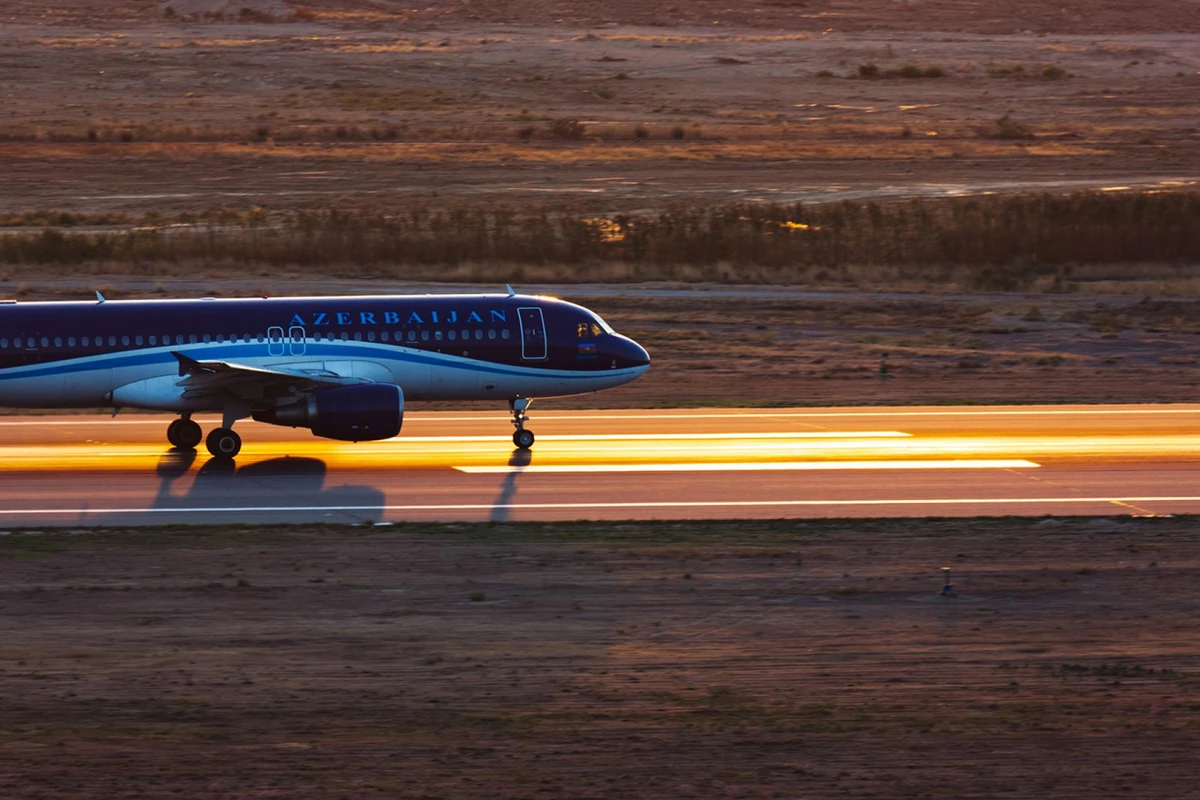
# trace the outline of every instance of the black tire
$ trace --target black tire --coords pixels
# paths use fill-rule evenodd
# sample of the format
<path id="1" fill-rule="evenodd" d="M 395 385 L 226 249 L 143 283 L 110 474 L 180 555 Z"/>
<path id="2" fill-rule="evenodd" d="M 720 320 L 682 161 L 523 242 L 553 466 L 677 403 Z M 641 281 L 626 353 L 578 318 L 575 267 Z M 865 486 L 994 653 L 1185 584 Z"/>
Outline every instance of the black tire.
<path id="1" fill-rule="evenodd" d="M 175 448 L 180 448 L 181 444 L 178 435 L 179 428 L 183 420 L 177 419 L 171 422 L 167 429 L 166 436 L 169 443 Z"/>
<path id="2" fill-rule="evenodd" d="M 523 428 L 515 431 L 512 438 L 515 446 L 520 449 L 527 450 L 531 448 L 535 440 L 534 434 L 528 430 Z"/>
<path id="3" fill-rule="evenodd" d="M 194 421 L 181 419 L 172 424 L 177 426 L 175 433 L 175 439 L 171 442 L 177 447 L 188 450 L 194 450 L 200 443 L 203 439 L 203 433 L 199 425 Z"/>
<path id="4" fill-rule="evenodd" d="M 217 428 L 210 432 L 206 440 L 206 446 L 212 456 L 220 459 L 231 460 L 236 457 L 240 450 L 242 442 L 239 435 L 231 429 Z"/>

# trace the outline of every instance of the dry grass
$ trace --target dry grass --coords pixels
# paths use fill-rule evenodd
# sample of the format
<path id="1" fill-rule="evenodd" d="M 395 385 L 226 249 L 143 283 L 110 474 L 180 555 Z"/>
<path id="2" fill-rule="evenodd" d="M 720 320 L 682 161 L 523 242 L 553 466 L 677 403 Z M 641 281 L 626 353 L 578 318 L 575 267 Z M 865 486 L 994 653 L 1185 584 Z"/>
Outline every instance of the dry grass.
<path id="1" fill-rule="evenodd" d="M 88 270 L 98 264 L 136 264 L 156 275 L 237 264 L 273 268 L 323 269 L 337 275 L 387 275 L 407 279 L 473 280 L 491 282 L 540 280 L 569 281 L 664 280 L 803 284 L 838 287 L 1073 292 L 1094 279 L 1103 282 L 1166 280 L 1181 289 L 1197 279 L 1194 265 L 1200 261 L 1200 192 L 1168 193 L 1081 193 L 1067 196 L 1029 195 L 883 203 L 709 205 L 677 202 L 654 213 L 598 215 L 568 208 L 459 203 L 440 208 L 425 205 L 390 209 L 389 213 L 336 211 L 271 214 L 263 209 L 146 217 L 122 232 L 69 232 L 85 216 L 53 213 L 9 217 L 25 224 L 62 224 L 36 232 L 0 234 L 0 264 L 56 264 Z"/>

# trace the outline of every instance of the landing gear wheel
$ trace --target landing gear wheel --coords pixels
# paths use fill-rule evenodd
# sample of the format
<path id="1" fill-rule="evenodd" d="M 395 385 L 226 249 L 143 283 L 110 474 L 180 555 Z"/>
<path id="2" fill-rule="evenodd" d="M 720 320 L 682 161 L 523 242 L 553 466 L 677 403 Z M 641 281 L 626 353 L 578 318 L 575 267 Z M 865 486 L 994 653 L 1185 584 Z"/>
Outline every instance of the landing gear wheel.
<path id="1" fill-rule="evenodd" d="M 168 437 L 172 444 L 180 449 L 194 450 L 203 439 L 203 434 L 199 424 L 189 419 L 180 419 L 171 425 L 175 428 L 174 439 L 171 439 L 171 430 L 168 428 Z"/>
<path id="2" fill-rule="evenodd" d="M 240 436 L 233 429 L 223 428 L 217 428 L 210 432 L 206 440 L 206 447 L 215 458 L 231 460 L 240 452 L 241 444 Z"/>
<path id="3" fill-rule="evenodd" d="M 532 400 L 528 398 L 514 398 L 509 401 L 510 410 L 512 414 L 515 431 L 512 438 L 514 445 L 518 448 L 524 450 L 530 449 L 535 440 L 534 434 L 523 427 L 528 420 L 527 411 Z"/>
<path id="4" fill-rule="evenodd" d="M 175 448 L 179 448 L 181 447 L 178 435 L 179 428 L 183 420 L 179 419 L 176 419 L 169 424 L 166 435 L 169 443 Z"/>

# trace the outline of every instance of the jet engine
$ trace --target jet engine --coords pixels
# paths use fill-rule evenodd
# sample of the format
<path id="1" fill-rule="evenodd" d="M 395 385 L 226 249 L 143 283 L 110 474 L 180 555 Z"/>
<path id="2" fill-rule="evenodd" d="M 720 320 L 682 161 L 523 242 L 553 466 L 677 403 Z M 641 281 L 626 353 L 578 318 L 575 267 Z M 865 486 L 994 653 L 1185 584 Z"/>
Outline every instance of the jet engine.
<path id="1" fill-rule="evenodd" d="M 403 390 L 398 386 L 389 383 L 319 388 L 297 402 L 272 409 L 254 412 L 253 418 L 257 421 L 278 425 L 309 428 L 315 436 L 353 442 L 385 439 L 396 436 L 401 429 L 403 418 Z"/>

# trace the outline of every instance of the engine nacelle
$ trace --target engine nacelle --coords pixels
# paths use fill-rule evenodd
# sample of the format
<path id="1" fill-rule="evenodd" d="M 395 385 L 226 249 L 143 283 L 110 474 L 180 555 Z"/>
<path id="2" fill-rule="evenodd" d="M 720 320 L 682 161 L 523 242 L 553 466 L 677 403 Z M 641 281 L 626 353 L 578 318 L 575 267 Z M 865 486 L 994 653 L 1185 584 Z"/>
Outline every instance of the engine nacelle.
<path id="1" fill-rule="evenodd" d="M 403 391 L 399 386 L 391 384 L 368 384 L 317 389 L 299 402 L 265 411 L 257 411 L 252 415 L 255 420 L 271 424 L 310 428 L 315 436 L 346 441 L 364 441 L 386 439 L 396 436 L 401 430 L 403 418 Z"/>

